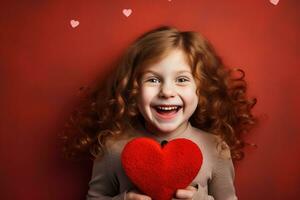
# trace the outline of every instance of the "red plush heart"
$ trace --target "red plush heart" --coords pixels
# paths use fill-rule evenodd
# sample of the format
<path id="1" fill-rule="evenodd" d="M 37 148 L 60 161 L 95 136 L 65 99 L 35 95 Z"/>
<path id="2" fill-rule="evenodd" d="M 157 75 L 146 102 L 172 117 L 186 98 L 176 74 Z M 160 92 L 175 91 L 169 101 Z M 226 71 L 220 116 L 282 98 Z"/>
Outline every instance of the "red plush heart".
<path id="1" fill-rule="evenodd" d="M 142 137 L 131 140 L 124 148 L 121 157 L 123 167 L 127 175 L 134 184 L 143 192 L 154 200 L 171 200 L 177 189 L 184 189 L 189 185 L 198 173 L 201 167 L 203 159 L 202 153 L 196 144 L 189 140 L 181 138 L 173 140 L 162 146 L 154 140 L 147 138 Z"/>

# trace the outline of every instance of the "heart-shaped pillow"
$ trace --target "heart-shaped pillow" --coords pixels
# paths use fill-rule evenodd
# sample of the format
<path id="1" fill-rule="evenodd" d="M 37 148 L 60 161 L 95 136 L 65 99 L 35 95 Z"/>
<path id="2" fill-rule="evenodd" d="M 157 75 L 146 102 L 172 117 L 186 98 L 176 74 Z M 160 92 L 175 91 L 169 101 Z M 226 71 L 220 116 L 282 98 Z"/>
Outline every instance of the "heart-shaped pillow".
<path id="1" fill-rule="evenodd" d="M 136 138 L 127 143 L 123 150 L 121 157 L 121 162 L 126 174 L 135 185 L 143 192 L 154 200 L 171 200 L 174 196 L 177 189 L 183 189 L 187 187 L 197 175 L 201 167 L 203 159 L 202 152 L 196 144 L 190 140 L 182 138 L 172 140 L 164 145 L 161 145 L 153 139 L 142 137 Z"/>

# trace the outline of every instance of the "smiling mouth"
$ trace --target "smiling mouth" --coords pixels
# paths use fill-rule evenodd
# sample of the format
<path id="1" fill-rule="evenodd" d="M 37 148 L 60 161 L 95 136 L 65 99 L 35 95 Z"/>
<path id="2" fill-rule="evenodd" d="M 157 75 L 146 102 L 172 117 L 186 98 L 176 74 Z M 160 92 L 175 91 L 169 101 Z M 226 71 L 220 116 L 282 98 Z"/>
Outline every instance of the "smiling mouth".
<path id="1" fill-rule="evenodd" d="M 168 119 L 174 117 L 177 113 L 182 107 L 183 106 L 173 105 L 166 105 L 168 106 L 162 105 L 158 105 L 160 106 L 155 106 L 153 107 L 159 116 L 162 118 Z"/>

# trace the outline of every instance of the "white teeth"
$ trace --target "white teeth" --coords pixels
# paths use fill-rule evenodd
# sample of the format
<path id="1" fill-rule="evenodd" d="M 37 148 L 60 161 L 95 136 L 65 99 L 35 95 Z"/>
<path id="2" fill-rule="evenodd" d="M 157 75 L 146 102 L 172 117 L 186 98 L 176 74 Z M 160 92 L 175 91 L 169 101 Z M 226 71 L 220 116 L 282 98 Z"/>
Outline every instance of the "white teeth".
<path id="1" fill-rule="evenodd" d="M 174 110 L 178 108 L 178 106 L 170 106 L 166 107 L 158 106 L 157 105 L 158 109 L 165 110 Z"/>

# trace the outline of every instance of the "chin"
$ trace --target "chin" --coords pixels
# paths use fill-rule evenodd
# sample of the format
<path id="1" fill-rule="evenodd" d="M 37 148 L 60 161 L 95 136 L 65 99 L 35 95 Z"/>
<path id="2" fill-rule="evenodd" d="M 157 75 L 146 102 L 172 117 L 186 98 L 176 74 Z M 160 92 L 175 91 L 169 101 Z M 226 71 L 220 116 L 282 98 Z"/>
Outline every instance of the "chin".
<path id="1" fill-rule="evenodd" d="M 167 126 L 160 126 L 160 127 L 159 129 L 156 125 L 156 129 L 160 131 L 161 132 L 165 133 L 169 133 L 174 131 L 179 127 L 177 126 L 173 126 L 175 125 L 169 126 L 165 125 Z"/>

